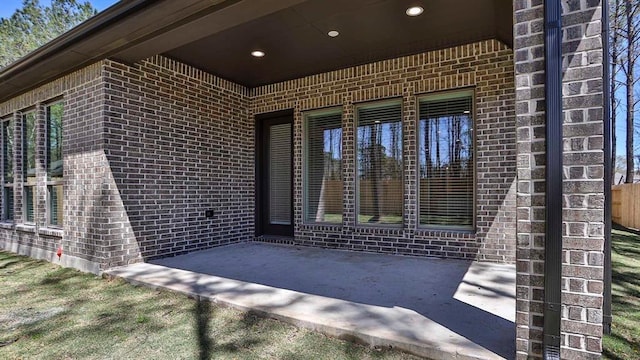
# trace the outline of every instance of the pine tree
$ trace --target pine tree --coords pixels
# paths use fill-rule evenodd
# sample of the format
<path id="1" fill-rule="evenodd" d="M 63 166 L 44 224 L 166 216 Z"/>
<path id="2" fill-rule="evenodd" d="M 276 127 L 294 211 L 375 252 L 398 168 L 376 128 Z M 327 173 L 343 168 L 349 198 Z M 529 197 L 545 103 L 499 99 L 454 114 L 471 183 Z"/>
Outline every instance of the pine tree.
<path id="1" fill-rule="evenodd" d="M 5 67 L 87 19 L 98 13 L 89 2 L 79 2 L 75 0 L 52 0 L 50 6 L 42 6 L 38 0 L 23 0 L 22 8 L 17 10 L 10 18 L 0 18 L 0 68 Z"/>

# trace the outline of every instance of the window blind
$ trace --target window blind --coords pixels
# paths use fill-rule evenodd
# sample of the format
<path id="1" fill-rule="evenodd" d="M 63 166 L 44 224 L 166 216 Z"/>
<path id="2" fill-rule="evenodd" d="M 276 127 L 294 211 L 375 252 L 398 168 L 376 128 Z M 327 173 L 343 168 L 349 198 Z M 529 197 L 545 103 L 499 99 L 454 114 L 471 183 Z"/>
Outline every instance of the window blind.
<path id="1" fill-rule="evenodd" d="M 2 198 L 3 204 L 3 220 L 13 220 L 14 203 L 13 190 L 14 175 L 13 157 L 14 131 L 13 120 L 5 120 L 2 124 L 2 152 L 3 164 L 2 162 L 3 186 Z"/>
<path id="2" fill-rule="evenodd" d="M 61 226 L 63 223 L 63 191 L 64 193 L 63 185 L 51 185 L 47 187 L 49 196 L 48 200 L 49 210 L 49 224 L 56 226 Z"/>
<path id="3" fill-rule="evenodd" d="M 304 191 L 305 199 L 305 222 L 341 223 L 343 211 L 342 144 L 342 111 L 338 109 L 327 112 L 310 113 L 306 117 L 305 146 L 305 187 Z"/>
<path id="4" fill-rule="evenodd" d="M 25 186 L 23 196 L 24 196 L 24 200 L 25 222 L 32 223 L 35 221 L 34 197 L 35 186 L 31 185 L 32 186 Z"/>
<path id="5" fill-rule="evenodd" d="M 279 124 L 271 126 L 270 130 L 269 149 L 269 161 L 270 169 L 269 182 L 270 186 L 269 193 L 270 223 L 280 225 L 291 225 L 291 124 Z"/>
<path id="6" fill-rule="evenodd" d="M 420 224 L 429 226 L 471 229 L 474 223 L 474 170 L 473 105 L 471 92 L 464 92 L 437 97 L 427 97 L 419 100 L 419 202 Z"/>
<path id="7" fill-rule="evenodd" d="M 403 188 L 402 131 L 402 107 L 400 101 L 394 101 L 364 105 L 357 108 L 357 180 L 358 196 L 357 200 L 358 216 L 357 220 L 359 224 L 382 224 L 401 225 L 403 210 Z"/>
<path id="8" fill-rule="evenodd" d="M 4 216 L 4 220 L 13 220 L 14 216 L 14 198 L 13 189 L 12 185 L 10 186 L 5 186 L 3 189 Z"/>

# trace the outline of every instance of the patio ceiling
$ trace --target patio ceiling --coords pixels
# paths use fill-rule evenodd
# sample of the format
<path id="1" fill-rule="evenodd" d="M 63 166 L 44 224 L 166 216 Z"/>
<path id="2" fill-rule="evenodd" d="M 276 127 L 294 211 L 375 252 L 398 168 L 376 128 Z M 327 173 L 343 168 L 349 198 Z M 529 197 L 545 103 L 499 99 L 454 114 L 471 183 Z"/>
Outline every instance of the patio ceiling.
<path id="1" fill-rule="evenodd" d="M 512 46 L 512 0 L 348 0 L 308 0 L 167 51 L 165 55 L 235 82 L 251 87 L 267 84 L 380 60 L 494 38 Z M 418 5 L 424 8 L 424 14 L 411 18 L 405 14 L 407 7 Z M 252 50 L 263 50 L 267 55 L 259 59 L 250 55 Z M 336 30 L 341 34 L 334 38 L 327 35 L 330 30 Z"/>
<path id="2" fill-rule="evenodd" d="M 0 102 L 105 58 L 132 63 L 160 53 L 235 82 L 252 87 L 360 64 L 478 41 L 495 38 L 511 46 L 513 41 L 513 23 L 512 0 L 224 0 L 132 0 L 122 1 L 0 71 Z M 424 14 L 409 18 L 404 11 L 415 4 L 424 7 Z M 257 48 L 267 55 L 257 60 L 249 54 Z M 341 34 L 333 39 L 326 34 L 330 30 L 337 30 Z"/>

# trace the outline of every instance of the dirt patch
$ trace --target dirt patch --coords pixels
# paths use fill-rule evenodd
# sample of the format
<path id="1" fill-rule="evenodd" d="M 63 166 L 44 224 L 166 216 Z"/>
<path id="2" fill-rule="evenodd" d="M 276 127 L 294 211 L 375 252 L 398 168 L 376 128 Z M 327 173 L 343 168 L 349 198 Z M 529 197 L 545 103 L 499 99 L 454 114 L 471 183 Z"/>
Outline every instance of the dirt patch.
<path id="1" fill-rule="evenodd" d="M 64 307 L 53 307 L 48 309 L 40 309 L 40 310 L 32 308 L 20 309 L 14 309 L 8 312 L 0 313 L 0 330 L 10 331 L 15 329 L 20 326 L 32 324 L 52 318 L 66 310 Z"/>

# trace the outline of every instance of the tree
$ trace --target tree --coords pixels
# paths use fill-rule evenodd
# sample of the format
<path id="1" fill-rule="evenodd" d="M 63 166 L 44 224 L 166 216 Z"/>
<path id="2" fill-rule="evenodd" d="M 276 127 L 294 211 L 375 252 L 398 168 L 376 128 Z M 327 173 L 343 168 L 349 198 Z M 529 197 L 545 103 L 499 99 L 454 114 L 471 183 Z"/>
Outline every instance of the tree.
<path id="1" fill-rule="evenodd" d="M 625 181 L 629 183 L 633 182 L 634 176 L 634 135 L 635 131 L 634 126 L 635 109 L 637 102 L 634 92 L 634 88 L 640 79 L 636 78 L 636 68 L 640 53 L 640 3 L 636 0 L 625 0 L 624 7 L 624 21 L 620 33 L 626 47 L 626 57 L 622 60 L 620 65 L 625 77 L 626 103 L 626 128 L 627 132 L 626 137 L 626 177 Z"/>
<path id="2" fill-rule="evenodd" d="M 372 216 L 368 222 L 379 222 L 381 214 L 379 200 L 380 193 L 379 190 L 380 186 L 379 181 L 381 177 L 381 157 L 382 139 L 381 137 L 382 125 L 378 123 L 371 126 L 371 134 L 369 148 L 369 155 L 371 163 L 371 177 L 370 177 L 372 189 Z"/>
<path id="3" fill-rule="evenodd" d="M 624 156 L 619 155 L 616 162 L 616 166 L 613 172 L 613 180 L 612 184 L 614 185 L 618 185 L 624 182 L 626 171 L 626 161 Z"/>
<path id="4" fill-rule="evenodd" d="M 618 160 L 616 152 L 616 116 L 618 107 L 620 100 L 616 95 L 622 84 L 617 77 L 620 71 L 621 52 L 622 52 L 621 40 L 622 22 L 621 0 L 609 1 L 610 11 L 610 47 L 609 47 L 611 62 L 610 85 L 610 98 L 612 138 L 612 168 L 616 170 L 616 161 Z"/>
<path id="5" fill-rule="evenodd" d="M 0 18 L 0 64 L 0 68 L 5 67 L 24 56 L 97 13 L 89 2 L 79 2 L 75 0 L 52 0 L 50 6 L 42 6 L 38 0 L 23 0 L 22 8 L 17 10 L 10 18 Z"/>

